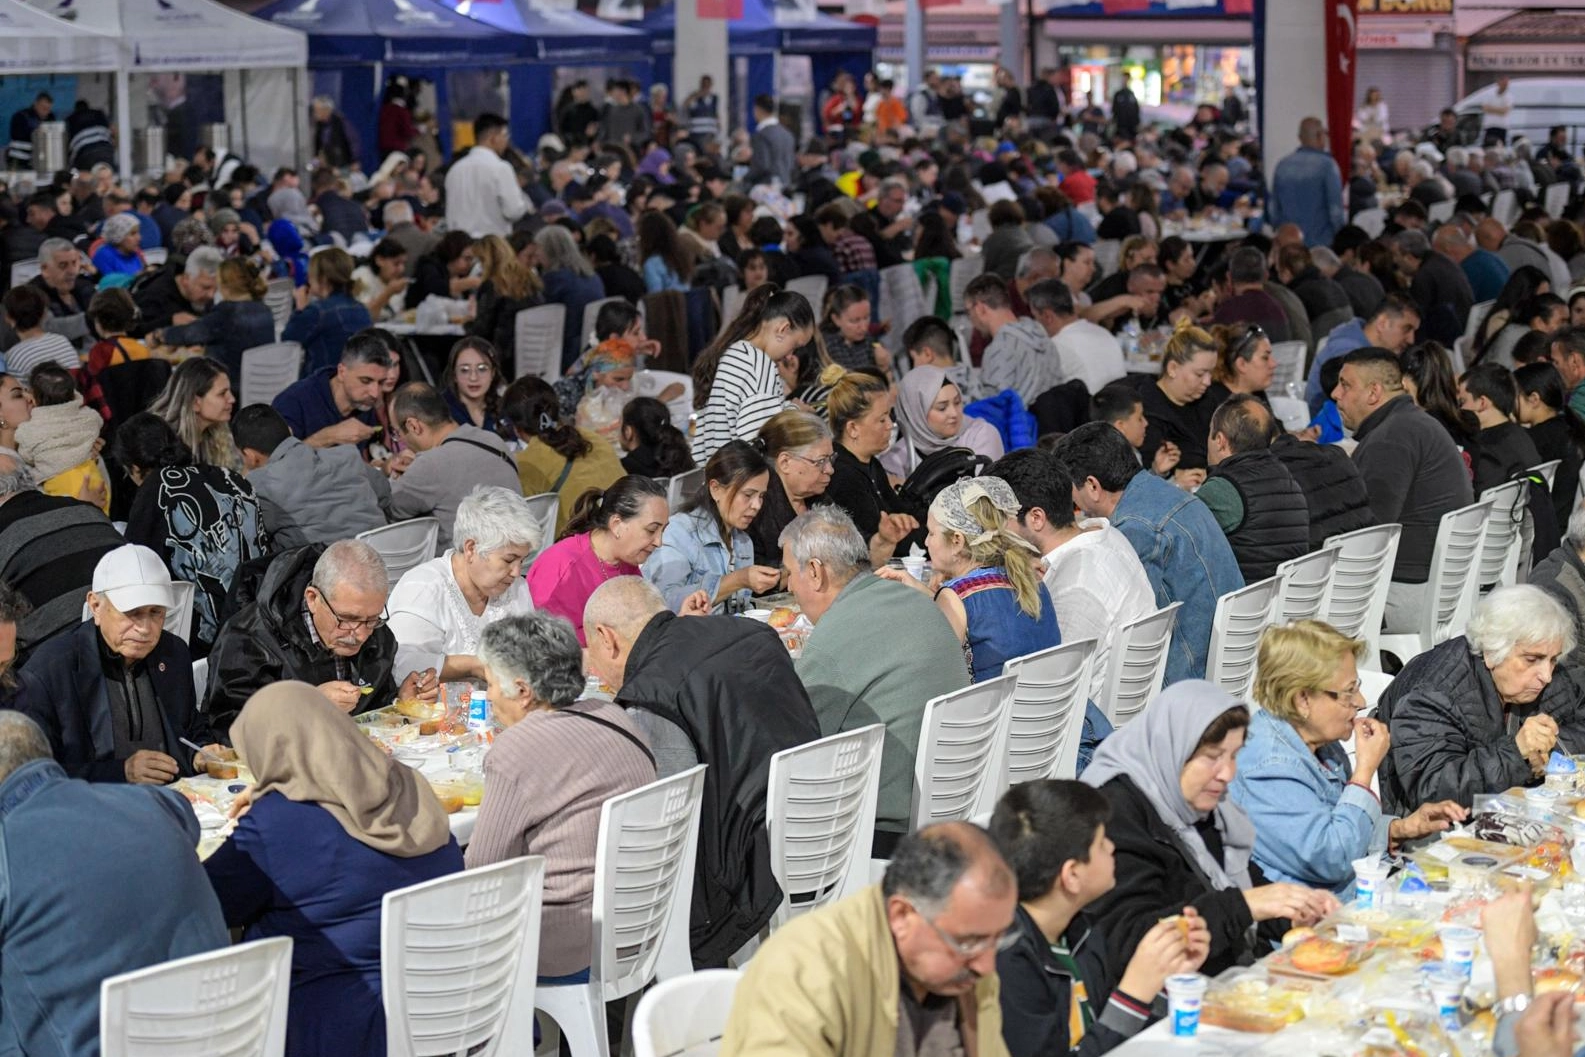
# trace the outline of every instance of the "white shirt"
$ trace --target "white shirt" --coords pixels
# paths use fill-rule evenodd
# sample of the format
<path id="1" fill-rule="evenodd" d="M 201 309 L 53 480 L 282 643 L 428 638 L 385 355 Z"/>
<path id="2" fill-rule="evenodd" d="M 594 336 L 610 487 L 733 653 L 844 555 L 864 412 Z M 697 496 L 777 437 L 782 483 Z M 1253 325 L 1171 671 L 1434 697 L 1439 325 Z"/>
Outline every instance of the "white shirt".
<path id="1" fill-rule="evenodd" d="M 1483 127 L 1488 125 L 1500 128 L 1506 126 L 1508 117 L 1512 108 L 1511 96 L 1509 90 L 1498 90 L 1489 101 L 1483 104 Z"/>
<path id="2" fill-rule="evenodd" d="M 474 615 L 462 594 L 451 567 L 451 549 L 441 556 L 419 565 L 402 576 L 388 598 L 389 626 L 398 644 L 392 674 L 399 683 L 409 672 L 432 668 L 438 673 L 447 655 L 476 656 L 482 627 L 500 618 L 532 612 L 535 608 L 523 576 L 514 577 L 504 593 L 488 602 L 482 615 Z"/>
<path id="3" fill-rule="evenodd" d="M 1110 382 L 1124 378 L 1128 374 L 1125 359 L 1117 338 L 1099 325 L 1085 319 L 1076 319 L 1061 330 L 1051 341 L 1055 351 L 1059 381 L 1081 380 L 1092 395 Z"/>
<path id="4" fill-rule="evenodd" d="M 519 186 L 512 166 L 488 148 L 476 144 L 466 156 L 452 166 L 445 179 L 446 218 L 449 229 L 465 231 L 476 238 L 492 234 L 504 237 L 510 234 L 513 222 L 530 210 L 530 202 Z"/>
<path id="5" fill-rule="evenodd" d="M 1099 702 L 1103 691 L 1112 638 L 1119 625 L 1147 616 L 1157 609 L 1154 593 L 1139 557 L 1127 539 L 1104 518 L 1082 519 L 1077 524 L 1085 531 L 1043 556 L 1046 568 L 1043 579 L 1051 596 L 1064 643 L 1092 637 L 1098 641 L 1092 669 L 1090 698 Z"/>

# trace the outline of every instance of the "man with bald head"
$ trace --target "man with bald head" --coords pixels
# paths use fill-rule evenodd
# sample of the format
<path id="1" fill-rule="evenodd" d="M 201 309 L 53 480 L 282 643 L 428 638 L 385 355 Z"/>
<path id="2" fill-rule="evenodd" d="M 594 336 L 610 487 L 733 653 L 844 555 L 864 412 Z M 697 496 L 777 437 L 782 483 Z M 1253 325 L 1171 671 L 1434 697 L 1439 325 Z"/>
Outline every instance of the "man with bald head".
<path id="1" fill-rule="evenodd" d="M 1431 248 L 1459 265 L 1469 284 L 1476 303 L 1495 299 L 1510 275 L 1510 268 L 1498 255 L 1479 246 L 1472 234 L 1456 223 L 1447 223 L 1436 228 L 1431 239 Z"/>
<path id="2" fill-rule="evenodd" d="M 1551 279 L 1553 275 L 1550 262 L 1546 255 L 1536 243 L 1511 235 L 1500 221 L 1488 216 L 1476 224 L 1475 237 L 1480 247 L 1499 256 L 1511 271 L 1525 265 L 1536 267 Z"/>
<path id="3" fill-rule="evenodd" d="M 1405 389 L 1397 354 L 1381 347 L 1364 347 L 1345 355 L 1338 384 L 1331 395 L 1345 424 L 1358 442 L 1352 456 L 1363 480 L 1377 524 L 1401 523 L 1403 527 L 1387 601 L 1383 630 L 1389 633 L 1410 633 L 1420 627 L 1432 554 L 1441 517 L 1474 501 L 1470 475 L 1448 431 L 1413 401 Z"/>
<path id="4" fill-rule="evenodd" d="M 738 986 L 723 1041 L 723 1053 L 744 1057 L 793 1054 L 862 1057 L 963 1053 L 971 1057 L 1006 1057 L 995 955 L 1016 934 L 1016 878 L 983 830 L 967 822 L 937 824 L 902 838 L 881 882 L 841 901 L 801 917 L 775 932 L 748 967 Z"/>
<path id="5" fill-rule="evenodd" d="M 1293 221 L 1303 230 L 1306 246 L 1327 245 L 1345 222 L 1340 171 L 1327 150 L 1327 129 L 1318 117 L 1305 117 L 1299 125 L 1300 148 L 1280 161 L 1274 170 L 1267 210 L 1268 219 L 1274 226 Z"/>
<path id="6" fill-rule="evenodd" d="M 818 739 L 822 733 L 809 699 L 777 632 L 765 624 L 736 617 L 673 615 L 656 588 L 639 577 L 617 577 L 603 583 L 590 597 L 584 610 L 587 667 L 615 691 L 615 698 L 652 742 L 660 778 L 700 763 L 706 764 L 690 941 L 696 968 L 724 966 L 729 956 L 760 931 L 781 901 L 781 892 L 769 868 L 769 840 L 764 817 L 770 759 L 777 752 Z"/>

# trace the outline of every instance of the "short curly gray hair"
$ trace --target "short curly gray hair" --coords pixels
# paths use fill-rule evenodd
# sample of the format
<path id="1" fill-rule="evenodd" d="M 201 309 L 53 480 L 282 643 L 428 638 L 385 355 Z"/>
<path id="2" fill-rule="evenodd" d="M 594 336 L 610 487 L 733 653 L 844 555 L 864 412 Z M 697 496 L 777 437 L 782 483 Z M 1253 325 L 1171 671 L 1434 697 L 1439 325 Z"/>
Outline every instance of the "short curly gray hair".
<path id="1" fill-rule="evenodd" d="M 1556 641 L 1560 643 L 1560 655 L 1568 655 L 1577 643 L 1573 619 L 1561 603 L 1547 592 L 1533 585 L 1514 585 L 1495 589 L 1476 606 L 1467 627 L 1465 636 L 1472 652 L 1484 659 L 1488 666 L 1500 665 L 1519 647 Z"/>
<path id="2" fill-rule="evenodd" d="M 531 554 L 538 551 L 543 543 L 543 530 L 521 494 L 505 487 L 479 485 L 458 503 L 452 535 L 457 550 L 468 540 L 473 540 L 479 554 L 483 555 L 513 544 L 519 545 Z"/>
<path id="3" fill-rule="evenodd" d="M 536 698 L 556 708 L 566 707 L 580 699 L 585 685 L 581 650 L 571 623 L 545 612 L 536 612 L 500 618 L 482 629 L 477 655 L 497 685 L 510 685 L 520 680 L 529 687 Z"/>

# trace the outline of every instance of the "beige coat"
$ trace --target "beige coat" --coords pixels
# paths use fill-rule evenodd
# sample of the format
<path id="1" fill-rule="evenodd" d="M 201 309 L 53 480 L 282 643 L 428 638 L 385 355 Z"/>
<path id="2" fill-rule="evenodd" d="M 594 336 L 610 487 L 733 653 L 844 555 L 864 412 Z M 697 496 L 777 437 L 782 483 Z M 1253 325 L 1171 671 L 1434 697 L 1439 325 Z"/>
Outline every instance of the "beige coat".
<path id="1" fill-rule="evenodd" d="M 898 959 L 878 884 L 830 907 L 802 916 L 777 931 L 751 960 L 736 993 L 721 1052 L 724 1057 L 816 1057 L 890 1057 L 895 1051 L 898 1026 L 900 973 Z M 973 994 L 960 999 L 966 1057 L 1009 1057 L 1002 1033 L 998 978 L 994 974 L 981 980 Z"/>

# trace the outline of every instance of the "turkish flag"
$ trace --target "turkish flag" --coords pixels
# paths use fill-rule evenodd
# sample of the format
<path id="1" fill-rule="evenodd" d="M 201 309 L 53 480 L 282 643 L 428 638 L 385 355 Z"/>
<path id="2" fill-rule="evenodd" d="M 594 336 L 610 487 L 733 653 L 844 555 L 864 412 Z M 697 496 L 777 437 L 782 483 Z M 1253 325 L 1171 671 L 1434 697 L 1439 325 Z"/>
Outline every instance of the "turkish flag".
<path id="1" fill-rule="evenodd" d="M 743 0 L 697 0 L 696 15 L 700 20 L 738 20 L 744 18 L 744 5 Z"/>
<path id="2" fill-rule="evenodd" d="M 1327 20 L 1327 119 L 1333 156 L 1345 178 L 1351 168 L 1353 102 L 1354 98 L 1357 25 L 1357 0 L 1325 0 L 1330 5 Z"/>
<path id="3" fill-rule="evenodd" d="M 1253 15 L 1253 0 L 1223 0 L 1223 12 L 1225 16 Z"/>
<path id="4" fill-rule="evenodd" d="M 1106 15 L 1145 11 L 1149 10 L 1149 0 L 1103 0 L 1103 10 Z"/>

